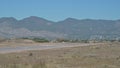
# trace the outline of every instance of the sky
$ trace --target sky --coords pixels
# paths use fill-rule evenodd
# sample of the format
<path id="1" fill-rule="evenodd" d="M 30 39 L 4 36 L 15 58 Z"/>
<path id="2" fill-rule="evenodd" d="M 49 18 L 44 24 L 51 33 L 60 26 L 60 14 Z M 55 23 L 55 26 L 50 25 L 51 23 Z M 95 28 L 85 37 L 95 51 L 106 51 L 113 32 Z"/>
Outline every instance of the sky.
<path id="1" fill-rule="evenodd" d="M 102 19 L 113 20 L 120 19 L 120 0 L 0 0 L 0 17 L 14 17 L 18 19 L 22 19 L 26 17 L 32 16 L 36 16 L 44 18 L 50 20 L 54 21 L 58 21 L 63 20 L 69 17 L 73 18 L 82 19 Z"/>

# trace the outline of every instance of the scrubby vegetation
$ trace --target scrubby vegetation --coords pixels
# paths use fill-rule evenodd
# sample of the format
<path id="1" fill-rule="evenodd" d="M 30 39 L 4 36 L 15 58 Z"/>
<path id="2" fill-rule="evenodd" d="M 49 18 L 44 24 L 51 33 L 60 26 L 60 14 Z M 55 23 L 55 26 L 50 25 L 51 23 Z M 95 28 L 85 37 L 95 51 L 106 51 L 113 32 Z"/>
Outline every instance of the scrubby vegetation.
<path id="1" fill-rule="evenodd" d="M 45 43 L 43 42 L 48 42 L 50 41 L 44 38 L 32 38 L 34 39 L 30 39 L 36 42 Z"/>
<path id="2" fill-rule="evenodd" d="M 59 38 L 51 39 L 38 37 L 30 37 L 16 38 L 4 38 L 0 37 L 0 42 L 4 42 L 7 41 L 12 42 L 10 41 L 19 42 L 21 41 L 22 43 L 22 40 L 29 40 L 39 43 L 47 43 L 45 42 L 49 43 L 47 42 L 60 43 L 66 42 L 71 43 L 91 43 L 89 42 L 95 43 L 108 42 L 120 42 L 120 39 L 115 40 L 117 39 L 103 39 L 95 40 L 83 39 L 85 40 L 81 39 L 73 39 L 63 38 Z"/>
<path id="3" fill-rule="evenodd" d="M 38 38 L 34 37 L 30 38 L 29 37 L 25 37 L 20 39 L 26 39 L 31 40 L 35 42 L 42 43 L 49 42 L 51 41 L 45 38 Z"/>

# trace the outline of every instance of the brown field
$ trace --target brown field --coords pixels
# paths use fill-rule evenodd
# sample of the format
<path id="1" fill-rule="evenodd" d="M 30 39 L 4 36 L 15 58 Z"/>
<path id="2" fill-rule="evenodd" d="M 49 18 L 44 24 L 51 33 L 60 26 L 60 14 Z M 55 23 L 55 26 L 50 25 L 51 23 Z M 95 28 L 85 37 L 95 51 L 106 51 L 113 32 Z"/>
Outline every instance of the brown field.
<path id="1" fill-rule="evenodd" d="M 108 43 L 100 44 L 92 46 L 82 46 L 66 48 L 54 49 L 41 50 L 31 51 L 27 51 L 16 53 L 0 54 L 0 68 L 120 68 L 120 43 L 115 42 L 113 43 Z"/>

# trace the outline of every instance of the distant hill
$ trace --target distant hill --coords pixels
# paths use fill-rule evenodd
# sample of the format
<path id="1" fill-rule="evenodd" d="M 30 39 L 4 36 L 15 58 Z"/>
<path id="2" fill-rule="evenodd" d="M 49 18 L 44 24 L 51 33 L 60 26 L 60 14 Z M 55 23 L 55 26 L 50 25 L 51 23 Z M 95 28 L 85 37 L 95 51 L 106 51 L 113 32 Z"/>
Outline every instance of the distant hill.
<path id="1" fill-rule="evenodd" d="M 16 37 L 42 37 L 51 39 L 56 38 L 63 38 L 80 39 L 120 39 L 120 20 L 101 20 L 87 19 L 83 19 L 81 20 L 72 18 L 68 18 L 62 21 L 56 22 L 50 21 L 39 17 L 33 16 L 29 17 L 28 17 L 21 20 L 18 20 L 12 17 L 6 17 L 0 18 L 0 36 L 3 37 L 9 37 L 7 38 Z"/>

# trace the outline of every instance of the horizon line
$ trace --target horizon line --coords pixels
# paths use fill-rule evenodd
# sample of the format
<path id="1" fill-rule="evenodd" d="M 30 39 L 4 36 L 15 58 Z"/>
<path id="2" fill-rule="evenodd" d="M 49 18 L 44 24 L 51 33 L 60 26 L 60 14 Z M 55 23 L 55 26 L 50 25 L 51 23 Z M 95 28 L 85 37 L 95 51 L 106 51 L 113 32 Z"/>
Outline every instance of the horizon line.
<path id="1" fill-rule="evenodd" d="M 37 16 L 29 16 L 21 18 L 19 18 L 12 16 L 6 16 L 4 17 L 0 17 L 0 19 L 3 18 L 13 18 L 19 21 L 19 20 L 23 20 L 23 19 L 32 17 L 36 17 L 50 21 L 56 22 L 63 21 L 69 19 L 84 20 L 109 20 L 113 21 L 120 20 L 120 19 L 107 19 L 95 18 L 81 18 L 81 19 L 73 17 L 67 17 L 61 20 L 56 20 L 58 21 L 48 19 L 48 18 Z"/>

